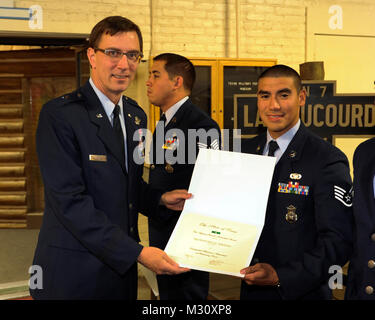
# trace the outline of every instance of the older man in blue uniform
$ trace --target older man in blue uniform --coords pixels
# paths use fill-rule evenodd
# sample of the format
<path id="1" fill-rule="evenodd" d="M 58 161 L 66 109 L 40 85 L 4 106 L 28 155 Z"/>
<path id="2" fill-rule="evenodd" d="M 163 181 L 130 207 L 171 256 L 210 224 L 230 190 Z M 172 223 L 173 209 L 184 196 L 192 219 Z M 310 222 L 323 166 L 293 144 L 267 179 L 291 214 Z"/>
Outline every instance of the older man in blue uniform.
<path id="1" fill-rule="evenodd" d="M 355 151 L 353 159 L 354 177 L 354 189 L 353 210 L 355 222 L 355 229 L 354 252 L 350 260 L 348 275 L 348 281 L 346 291 L 346 299 L 375 300 L 375 137 L 360 144 Z"/>
<path id="2" fill-rule="evenodd" d="M 263 72 L 258 81 L 258 109 L 261 118 L 267 128 L 267 132 L 252 139 L 243 145 L 243 152 L 275 156 L 277 160 L 270 191 L 264 226 L 250 266 L 240 271 L 245 275 L 241 290 L 241 299 L 273 300 L 290 299 L 331 299 L 331 291 L 328 284 L 330 275 L 329 270 L 332 265 L 344 265 L 348 260 L 352 246 L 352 222 L 351 181 L 347 158 L 340 150 L 310 132 L 299 120 L 300 107 L 304 105 L 306 100 L 306 92 L 302 89 L 300 77 L 297 72 L 288 66 L 276 65 Z"/>
<path id="3" fill-rule="evenodd" d="M 137 261 L 158 273 L 173 274 L 185 272 L 159 248 L 140 246 L 137 228 L 138 211 L 156 214 L 160 203 L 181 211 L 182 201 L 189 196 L 184 190 L 164 194 L 151 188 L 142 181 L 142 162 L 136 157 L 143 154 L 137 151 L 141 144 L 141 129 L 147 127 L 145 114 L 135 101 L 122 95 L 134 76 L 142 55 L 142 37 L 138 26 L 126 18 L 116 16 L 106 18 L 93 27 L 87 52 L 92 70 L 90 81 L 73 93 L 57 98 L 44 105 L 40 115 L 36 139 L 38 156 L 45 189 L 45 210 L 33 264 L 40 266 L 43 272 L 43 286 L 30 289 L 32 297 L 38 299 L 137 299 Z"/>

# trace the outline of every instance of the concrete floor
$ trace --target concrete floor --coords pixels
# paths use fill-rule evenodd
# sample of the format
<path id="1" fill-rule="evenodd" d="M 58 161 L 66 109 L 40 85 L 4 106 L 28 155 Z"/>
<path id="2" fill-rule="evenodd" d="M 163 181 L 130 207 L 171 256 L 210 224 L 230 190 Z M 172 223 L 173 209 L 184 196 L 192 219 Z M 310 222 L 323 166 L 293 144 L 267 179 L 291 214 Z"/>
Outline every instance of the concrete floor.
<path id="1" fill-rule="evenodd" d="M 39 229 L 0 229 L 0 299 L 11 299 L 28 294 L 27 289 L 27 282 L 29 278 L 28 270 L 32 263 L 34 253 L 39 232 Z M 239 294 L 240 280 L 227 276 L 215 274 L 210 274 L 210 299 L 229 300 L 235 300 L 239 298 Z M 151 291 L 146 281 L 141 272 L 139 272 L 138 300 L 151 300 Z M 148 237 L 147 218 L 140 214 L 139 225 L 140 236 L 142 240 L 141 243 L 146 246 L 148 245 Z"/>
<path id="2" fill-rule="evenodd" d="M 39 231 L 38 229 L 0 229 L 0 300 L 5 299 L 11 299 L 26 295 L 28 294 L 27 283 L 29 277 L 28 270 L 31 265 Z M 209 299 L 222 300 L 238 300 L 240 291 L 240 280 L 229 276 L 210 273 L 210 284 Z M 152 299 L 151 290 L 141 272 L 139 272 L 138 300 L 148 300 Z M 142 245 L 148 245 L 148 239 L 147 218 L 140 214 L 139 225 L 140 236 Z M 334 290 L 334 299 L 338 300 L 342 300 L 344 296 L 344 290 Z"/>

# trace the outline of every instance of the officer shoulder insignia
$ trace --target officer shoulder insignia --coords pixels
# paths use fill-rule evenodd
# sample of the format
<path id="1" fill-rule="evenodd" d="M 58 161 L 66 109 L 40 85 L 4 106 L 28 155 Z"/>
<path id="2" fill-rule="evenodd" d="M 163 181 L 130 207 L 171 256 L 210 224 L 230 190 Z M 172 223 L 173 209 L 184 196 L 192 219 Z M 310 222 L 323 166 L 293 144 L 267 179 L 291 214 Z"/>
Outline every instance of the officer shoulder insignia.
<path id="1" fill-rule="evenodd" d="M 84 97 L 82 93 L 78 90 L 75 91 L 67 94 L 62 95 L 61 98 L 65 103 L 68 102 L 73 101 L 84 100 Z"/>
<path id="2" fill-rule="evenodd" d="M 353 187 L 348 191 L 338 186 L 334 185 L 334 195 L 335 199 L 339 201 L 345 205 L 346 207 L 350 207 L 352 206 L 353 194 Z"/>

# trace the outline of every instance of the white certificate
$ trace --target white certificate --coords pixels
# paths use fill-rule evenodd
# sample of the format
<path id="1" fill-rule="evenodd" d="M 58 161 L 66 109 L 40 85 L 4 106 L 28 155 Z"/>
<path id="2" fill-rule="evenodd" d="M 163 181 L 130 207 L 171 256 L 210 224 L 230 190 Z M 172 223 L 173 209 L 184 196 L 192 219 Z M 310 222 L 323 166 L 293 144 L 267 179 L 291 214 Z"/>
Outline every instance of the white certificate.
<path id="1" fill-rule="evenodd" d="M 192 199 L 186 201 L 184 208 L 165 249 L 168 255 L 182 266 L 193 269 L 244 277 L 240 273 L 241 269 L 249 265 L 253 255 L 263 227 L 269 192 L 276 161 L 276 157 L 270 157 L 217 150 L 207 149 L 200 149 L 191 180 L 189 190 L 193 195 Z"/>

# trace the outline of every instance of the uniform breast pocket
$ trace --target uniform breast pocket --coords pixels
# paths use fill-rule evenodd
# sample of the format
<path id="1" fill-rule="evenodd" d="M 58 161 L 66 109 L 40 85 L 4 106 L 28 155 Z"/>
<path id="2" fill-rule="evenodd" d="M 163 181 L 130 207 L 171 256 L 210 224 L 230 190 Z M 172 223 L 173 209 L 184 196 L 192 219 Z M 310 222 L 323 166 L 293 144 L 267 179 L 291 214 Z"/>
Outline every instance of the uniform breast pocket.
<path id="1" fill-rule="evenodd" d="M 90 178 L 91 183 L 90 185 L 95 187 L 98 190 L 102 190 L 112 185 L 117 181 L 118 177 L 122 175 L 122 171 L 121 167 L 117 161 L 112 155 L 108 154 L 107 155 L 103 154 L 97 154 L 93 157 L 89 158 L 88 165 L 88 174 Z"/>
<path id="2" fill-rule="evenodd" d="M 301 228 L 304 224 L 306 220 L 306 215 L 310 214 L 308 209 L 310 200 L 309 196 L 292 194 L 278 194 L 278 204 L 277 215 L 279 222 L 280 227 L 284 230 L 293 230 L 297 228 Z"/>

